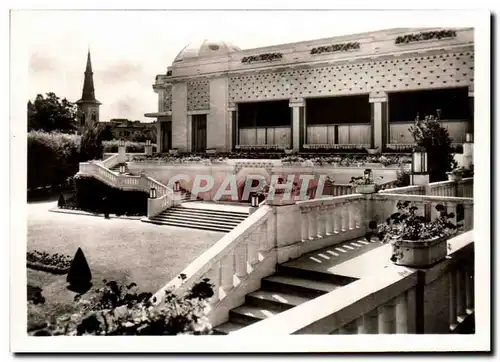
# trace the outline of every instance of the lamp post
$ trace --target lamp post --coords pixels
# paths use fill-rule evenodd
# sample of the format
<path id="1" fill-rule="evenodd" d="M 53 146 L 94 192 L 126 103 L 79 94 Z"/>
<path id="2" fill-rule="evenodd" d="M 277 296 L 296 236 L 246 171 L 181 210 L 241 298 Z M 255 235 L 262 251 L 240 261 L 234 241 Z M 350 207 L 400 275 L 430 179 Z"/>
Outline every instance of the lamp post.
<path id="1" fill-rule="evenodd" d="M 151 145 L 151 140 L 147 139 L 149 140 L 146 140 L 146 145 L 149 145 L 147 146 Z"/>
<path id="2" fill-rule="evenodd" d="M 179 181 L 175 181 L 174 186 L 174 192 L 179 192 L 180 190 L 180 183 Z"/>
<path id="3" fill-rule="evenodd" d="M 151 189 L 150 187 L 150 198 L 152 199 L 156 199 L 157 195 L 156 192 L 156 188 L 152 187 Z"/>
<path id="4" fill-rule="evenodd" d="M 122 137 L 119 141 L 119 145 L 120 147 L 124 147 L 125 145 L 125 141 Z"/>
<path id="5" fill-rule="evenodd" d="M 421 147 L 417 147 L 413 150 L 411 167 L 412 181 L 413 185 L 429 184 L 428 165 L 427 153 L 425 148 Z"/>
<path id="6" fill-rule="evenodd" d="M 363 176 L 366 184 L 368 184 L 372 178 L 372 175 L 373 173 L 371 169 L 366 169 L 364 170 L 364 174 Z"/>
<path id="7" fill-rule="evenodd" d="M 473 134 L 471 133 L 466 133 L 466 138 L 465 142 L 468 143 L 473 143 Z"/>
<path id="8" fill-rule="evenodd" d="M 120 174 L 124 174 L 125 172 L 125 164 L 124 166 L 123 164 L 119 166 L 119 172 Z"/>
<path id="9" fill-rule="evenodd" d="M 251 198 L 251 206 L 254 207 L 258 207 L 259 205 L 259 198 L 257 193 L 252 193 Z"/>

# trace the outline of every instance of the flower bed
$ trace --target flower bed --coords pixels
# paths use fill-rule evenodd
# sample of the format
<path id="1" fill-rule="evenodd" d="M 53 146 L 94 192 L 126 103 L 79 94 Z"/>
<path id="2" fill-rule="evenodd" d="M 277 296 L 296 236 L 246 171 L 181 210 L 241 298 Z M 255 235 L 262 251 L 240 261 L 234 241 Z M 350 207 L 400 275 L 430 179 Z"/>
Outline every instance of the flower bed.
<path id="1" fill-rule="evenodd" d="M 158 162 L 172 164 L 198 164 L 205 165 L 226 163 L 230 159 L 280 159 L 283 165 L 300 165 L 305 167 L 309 167 L 329 165 L 345 167 L 358 167 L 378 165 L 385 167 L 395 166 L 399 167 L 403 165 L 411 163 L 411 157 L 404 155 L 367 155 L 363 154 L 357 155 L 334 155 L 300 154 L 296 155 L 274 154 L 261 154 L 257 153 L 251 154 L 239 153 L 223 154 L 222 153 L 209 155 L 205 154 L 185 154 L 181 155 L 161 154 L 157 154 L 150 156 L 143 155 L 134 158 L 134 162 L 143 163 Z"/>
<path id="2" fill-rule="evenodd" d="M 27 252 L 27 267 L 32 269 L 44 271 L 49 272 L 55 274 L 63 274 L 67 273 L 71 264 L 72 260 L 70 256 L 57 253 L 53 254 L 36 250 L 31 252 Z"/>

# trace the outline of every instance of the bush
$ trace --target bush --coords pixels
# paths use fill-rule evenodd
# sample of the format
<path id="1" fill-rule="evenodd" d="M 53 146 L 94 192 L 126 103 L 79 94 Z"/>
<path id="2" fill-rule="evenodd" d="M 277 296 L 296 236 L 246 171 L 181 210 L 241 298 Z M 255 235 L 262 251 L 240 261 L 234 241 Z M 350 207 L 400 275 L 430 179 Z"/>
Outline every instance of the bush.
<path id="1" fill-rule="evenodd" d="M 37 131 L 28 132 L 27 143 L 28 141 L 27 158 L 27 186 L 29 189 L 38 187 L 55 186 L 65 183 L 66 179 L 78 172 L 79 152 L 80 137 L 76 135 L 57 133 L 48 133 Z"/>
<path id="2" fill-rule="evenodd" d="M 166 292 L 165 302 L 156 306 L 151 301 L 152 293 L 139 293 L 135 282 L 123 287 L 114 281 L 105 281 L 105 287 L 98 290 L 98 294 L 93 298 L 84 300 L 78 295 L 75 301 L 81 305 L 79 312 L 59 317 L 55 323 L 49 322 L 42 331 L 36 331 L 33 335 L 79 335 L 172 335 L 187 334 L 202 335 L 211 333 L 211 326 L 204 312 L 207 299 L 213 295 L 213 286 L 207 278 L 192 287 L 185 296 L 178 296 L 170 291 Z"/>
<path id="3" fill-rule="evenodd" d="M 427 153 L 428 169 L 431 182 L 443 181 L 447 179 L 446 171 L 447 172 L 456 167 L 456 163 L 453 157 L 453 151 L 451 145 L 452 141 L 446 128 L 442 126 L 438 119 L 432 116 L 426 116 L 424 120 L 417 119 L 414 126 L 410 126 L 409 130 L 413 136 L 417 145 L 425 149 Z"/>
<path id="4" fill-rule="evenodd" d="M 103 130 L 100 126 L 92 126 L 87 128 L 82 135 L 80 145 L 80 160 L 83 162 L 91 160 L 97 160 L 102 159 L 103 151 L 103 146 L 101 137 Z"/>
<path id="5" fill-rule="evenodd" d="M 126 152 L 129 153 L 144 153 L 145 151 L 145 143 L 143 142 L 132 142 L 128 141 L 125 143 L 126 147 Z M 118 151 L 119 144 L 119 140 L 112 140 L 110 141 L 105 141 L 103 142 L 104 150 L 105 153 L 117 153 Z"/>
<path id="6" fill-rule="evenodd" d="M 105 213 L 107 210 L 110 214 L 123 215 L 140 215 L 142 216 L 147 214 L 147 205 L 148 193 L 140 191 L 124 191 L 117 188 L 111 187 L 92 177 L 79 176 L 75 178 L 76 200 L 76 205 L 78 209 L 98 213 Z M 104 196 L 107 199 L 106 206 L 103 201 Z"/>

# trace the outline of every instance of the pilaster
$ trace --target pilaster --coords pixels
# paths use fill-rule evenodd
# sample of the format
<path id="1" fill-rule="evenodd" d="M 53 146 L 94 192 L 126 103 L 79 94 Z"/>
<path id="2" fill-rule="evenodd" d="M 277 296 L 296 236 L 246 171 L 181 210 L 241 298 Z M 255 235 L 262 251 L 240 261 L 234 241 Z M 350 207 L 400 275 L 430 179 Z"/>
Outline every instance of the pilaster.
<path id="1" fill-rule="evenodd" d="M 386 93 L 381 94 L 377 94 L 371 93 L 369 99 L 371 114 L 371 148 L 378 148 L 382 149 L 386 142 L 387 137 L 388 117 L 388 98 Z"/>
<path id="2" fill-rule="evenodd" d="M 298 100 L 290 101 L 289 105 L 292 109 L 292 148 L 294 152 L 299 152 L 302 146 L 303 142 L 302 130 L 303 126 L 304 110 L 304 103 L 303 99 Z"/>

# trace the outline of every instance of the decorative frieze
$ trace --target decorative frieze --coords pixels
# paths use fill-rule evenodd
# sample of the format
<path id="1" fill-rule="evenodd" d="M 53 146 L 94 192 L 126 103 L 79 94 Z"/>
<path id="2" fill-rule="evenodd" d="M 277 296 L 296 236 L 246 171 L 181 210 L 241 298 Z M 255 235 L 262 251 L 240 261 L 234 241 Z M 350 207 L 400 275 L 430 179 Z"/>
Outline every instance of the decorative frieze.
<path id="1" fill-rule="evenodd" d="M 283 58 L 283 54 L 281 53 L 265 53 L 254 56 L 243 57 L 241 60 L 242 63 L 246 64 L 254 62 L 265 61 L 270 61 L 279 60 Z"/>
<path id="2" fill-rule="evenodd" d="M 395 43 L 398 44 L 405 44 L 409 43 L 430 40 L 437 40 L 451 38 L 456 38 L 456 31 L 452 30 L 442 30 L 440 31 L 436 31 L 422 32 L 414 34 L 410 34 L 402 36 L 397 37 Z"/>
<path id="3" fill-rule="evenodd" d="M 361 49 L 360 48 L 360 43 L 358 42 L 348 42 L 350 43 L 335 44 L 327 46 L 321 46 L 311 49 L 310 54 L 313 55 L 325 53 L 338 52 L 342 52 Z"/>

